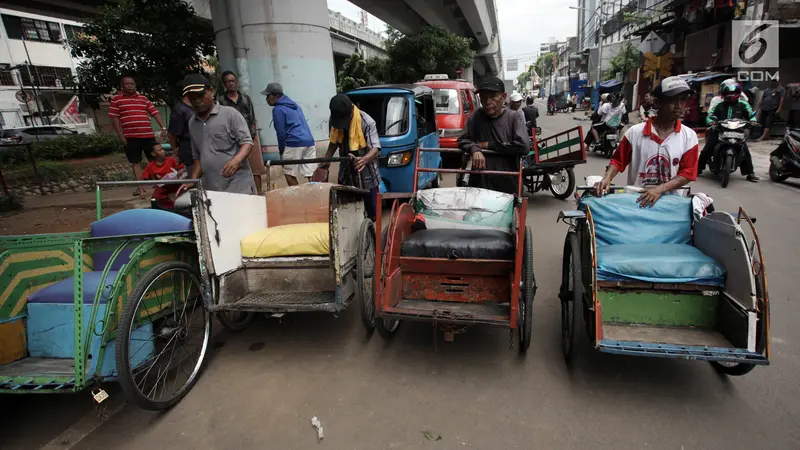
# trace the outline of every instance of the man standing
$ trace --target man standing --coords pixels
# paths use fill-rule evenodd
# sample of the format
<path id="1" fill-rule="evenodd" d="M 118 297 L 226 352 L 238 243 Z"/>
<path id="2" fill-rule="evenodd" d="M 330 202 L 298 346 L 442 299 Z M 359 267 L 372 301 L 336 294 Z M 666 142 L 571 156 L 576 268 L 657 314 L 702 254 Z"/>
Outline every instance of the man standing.
<path id="1" fill-rule="evenodd" d="M 360 187 L 370 191 L 370 195 L 365 200 L 365 207 L 370 217 L 375 218 L 377 193 L 381 179 L 377 160 L 380 153 L 380 143 L 376 123 L 367 113 L 359 110 L 345 94 L 338 94 L 330 100 L 330 142 L 325 158 L 331 158 L 338 149 L 340 157 L 350 156 L 353 160 L 352 164 L 344 162 L 339 164 L 338 184 Z M 319 167 L 328 168 L 331 163 L 320 163 Z M 361 186 L 356 182 L 359 178 Z"/>
<path id="2" fill-rule="evenodd" d="M 161 116 L 150 100 L 137 92 L 135 81 L 132 76 L 124 75 L 121 81 L 121 91 L 111 99 L 108 116 L 112 119 L 114 128 L 124 145 L 127 158 L 136 179 L 141 179 L 142 171 L 141 163 L 143 152 L 150 160 L 152 147 L 155 143 L 155 135 L 150 122 L 151 115 L 161 128 L 161 139 L 166 138 L 166 130 Z M 140 187 L 138 191 L 141 198 L 145 198 L 144 188 Z"/>
<path id="3" fill-rule="evenodd" d="M 265 167 L 264 163 L 257 131 L 257 127 L 252 100 L 249 96 L 238 91 L 238 80 L 236 74 L 231 71 L 225 71 L 222 75 L 222 80 L 226 92 L 218 97 L 218 101 L 220 105 L 231 107 L 239 111 L 245 119 L 253 141 L 253 149 L 249 155 L 249 164 L 252 170 L 257 191 L 260 195 L 263 193 L 262 178 L 265 172 Z"/>
<path id="4" fill-rule="evenodd" d="M 191 178 L 201 178 L 205 189 L 215 191 L 246 194 L 256 194 L 256 188 L 248 160 L 248 156 L 251 151 L 253 142 L 249 128 L 244 118 L 236 109 L 220 105 L 214 101 L 214 93 L 208 80 L 200 74 L 191 74 L 185 78 L 183 94 L 187 96 L 193 108 L 195 115 L 189 122 L 189 131 L 194 162 Z M 183 184 L 181 191 L 192 188 L 192 184 Z"/>
<path id="5" fill-rule="evenodd" d="M 655 116 L 656 112 L 653 107 L 654 103 L 654 98 L 651 92 L 647 92 L 644 96 L 641 104 L 639 110 L 639 114 L 640 122 L 646 122 L 648 118 Z"/>
<path id="6" fill-rule="evenodd" d="M 180 101 L 176 102 L 172 109 L 168 130 L 169 135 L 168 137 L 170 145 L 175 153 L 178 157 L 178 161 L 185 166 L 187 173 L 192 174 L 193 158 L 188 123 L 195 113 L 192 109 L 187 95 L 183 95 Z"/>
<path id="7" fill-rule="evenodd" d="M 791 83 L 787 86 L 789 89 L 790 110 L 787 122 L 789 127 L 800 128 L 800 83 Z"/>
<path id="8" fill-rule="evenodd" d="M 757 110 L 760 110 L 760 122 L 764 130 L 761 137 L 756 140 L 760 141 L 769 138 L 770 129 L 774 122 L 777 115 L 781 113 L 785 97 L 785 89 L 781 87 L 778 80 L 770 80 L 770 87 L 765 90 L 762 97 Z"/>
<path id="9" fill-rule="evenodd" d="M 604 178 L 595 185 L 595 193 L 600 196 L 607 192 L 614 177 L 628 167 L 627 185 L 644 186 L 645 190 L 638 200 L 641 207 L 653 206 L 664 193 L 670 193 L 696 179 L 698 162 L 698 138 L 693 130 L 681 124 L 680 120 L 686 108 L 686 102 L 692 91 L 686 82 L 679 77 L 666 77 L 654 91 L 655 103 L 659 113 L 645 122 L 632 126 L 626 133 L 612 157 Z"/>
<path id="10" fill-rule="evenodd" d="M 509 98 L 509 102 L 510 102 L 509 108 L 514 111 L 519 111 L 521 107 L 523 98 L 522 98 L 521 94 L 517 93 L 513 93 Z"/>
<path id="11" fill-rule="evenodd" d="M 526 134 L 525 120 L 522 114 L 510 113 L 503 107 L 506 96 L 504 83 L 495 76 L 488 76 L 478 84 L 477 89 L 482 107 L 468 117 L 464 133 L 458 140 L 459 149 L 471 156 L 472 170 L 511 171 L 519 171 L 520 157 L 528 153 L 530 146 L 530 138 Z M 517 178 L 504 175 L 489 175 L 471 174 L 469 178 L 469 186 L 488 189 L 516 195 L 518 193 Z M 495 153 L 484 155 L 483 150 L 490 150 Z"/>
<path id="12" fill-rule="evenodd" d="M 527 132 L 529 136 L 533 136 L 533 131 L 537 126 L 537 121 L 539 114 L 538 108 L 534 104 L 534 98 L 529 96 L 526 100 L 526 106 L 521 109 L 523 113 L 527 128 Z"/>
<path id="13" fill-rule="evenodd" d="M 306 119 L 301 108 L 296 103 L 283 93 L 283 88 L 278 82 L 271 83 L 261 92 L 266 98 L 268 104 L 273 107 L 273 121 L 277 137 L 281 159 L 294 160 L 316 158 L 316 150 L 315 143 Z M 309 164 L 287 165 L 282 167 L 287 181 L 290 186 L 297 185 L 299 177 L 304 177 L 309 180 L 316 168 L 317 164 Z"/>

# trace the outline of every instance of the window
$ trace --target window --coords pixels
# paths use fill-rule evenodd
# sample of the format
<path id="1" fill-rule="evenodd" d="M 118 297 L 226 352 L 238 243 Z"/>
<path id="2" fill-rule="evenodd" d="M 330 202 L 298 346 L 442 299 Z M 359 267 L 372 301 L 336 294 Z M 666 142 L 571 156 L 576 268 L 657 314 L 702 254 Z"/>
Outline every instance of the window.
<path id="1" fill-rule="evenodd" d="M 28 66 L 20 67 L 19 71 L 21 82 L 23 86 L 29 86 L 33 85 L 32 80 L 37 86 L 48 87 L 61 87 L 72 84 L 73 78 L 72 72 L 70 68 L 43 66 L 36 66 L 32 65 Z"/>
<path id="2" fill-rule="evenodd" d="M 472 105 L 468 98 L 467 93 L 467 91 L 463 90 L 459 92 L 461 92 L 461 96 L 462 102 L 464 106 L 464 114 L 468 114 L 471 113 L 472 109 Z"/>
<path id="3" fill-rule="evenodd" d="M 400 136 L 408 132 L 409 128 L 409 120 L 410 116 L 408 100 L 405 96 L 377 95 L 354 95 L 350 98 L 356 106 L 375 120 L 379 136 L 383 137 Z"/>
<path id="4" fill-rule="evenodd" d="M 57 130 L 53 127 L 32 127 L 24 130 L 25 133 L 31 135 L 37 135 L 41 136 L 46 135 L 55 135 Z"/>
<path id="5" fill-rule="evenodd" d="M 455 89 L 434 89 L 435 109 L 436 113 L 441 114 L 459 114 L 461 111 L 459 101 L 459 92 Z"/>
<path id="6" fill-rule="evenodd" d="M 34 41 L 60 43 L 63 39 L 59 23 L 39 20 L 23 17 L 2 14 L 2 18 L 7 34 L 10 39 L 24 39 Z"/>

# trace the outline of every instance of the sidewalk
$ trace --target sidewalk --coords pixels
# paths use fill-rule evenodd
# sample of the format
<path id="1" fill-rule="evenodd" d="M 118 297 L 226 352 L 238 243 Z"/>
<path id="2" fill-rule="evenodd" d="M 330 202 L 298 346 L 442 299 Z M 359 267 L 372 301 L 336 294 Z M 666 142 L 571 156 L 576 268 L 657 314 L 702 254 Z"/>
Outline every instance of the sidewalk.
<path id="1" fill-rule="evenodd" d="M 26 197 L 25 202 L 25 209 L 27 210 L 57 207 L 65 208 L 69 207 L 92 208 L 96 207 L 96 194 L 94 190 L 90 192 L 68 193 L 60 193 L 41 196 Z M 133 187 L 127 186 L 102 191 L 102 204 L 104 207 L 111 206 L 117 206 L 121 207 L 128 206 L 129 203 L 137 203 L 140 199 L 132 195 Z M 134 204 L 130 207 L 136 207 Z"/>

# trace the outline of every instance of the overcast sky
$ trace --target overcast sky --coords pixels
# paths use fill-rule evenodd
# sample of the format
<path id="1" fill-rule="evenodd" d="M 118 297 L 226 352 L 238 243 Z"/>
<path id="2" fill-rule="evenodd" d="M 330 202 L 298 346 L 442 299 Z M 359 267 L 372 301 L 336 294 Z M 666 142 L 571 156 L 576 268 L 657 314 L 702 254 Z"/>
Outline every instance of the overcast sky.
<path id="1" fill-rule="evenodd" d="M 520 59 L 520 69 L 534 61 L 540 45 L 553 37 L 560 41 L 576 34 L 577 18 L 577 11 L 568 8 L 578 4 L 577 0 L 496 0 L 503 55 L 505 59 Z M 327 0 L 329 9 L 339 12 L 353 20 L 360 21 L 359 9 L 346 0 Z M 375 31 L 385 31 L 385 24 L 371 14 L 368 19 L 368 26 Z M 515 78 L 518 73 L 506 73 L 506 78 Z"/>

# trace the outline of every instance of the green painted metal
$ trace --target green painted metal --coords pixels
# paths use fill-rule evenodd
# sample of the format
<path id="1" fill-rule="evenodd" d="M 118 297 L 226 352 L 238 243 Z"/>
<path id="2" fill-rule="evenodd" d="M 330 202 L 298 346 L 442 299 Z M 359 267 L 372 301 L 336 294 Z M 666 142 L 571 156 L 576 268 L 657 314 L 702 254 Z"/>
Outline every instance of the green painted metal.
<path id="1" fill-rule="evenodd" d="M 539 156 L 544 155 L 566 148 L 568 148 L 574 145 L 580 145 L 580 138 L 578 137 L 554 144 L 546 146 L 545 148 L 539 150 Z"/>
<path id="2" fill-rule="evenodd" d="M 713 328 L 716 322 L 717 308 L 719 296 L 707 296 L 700 294 L 678 293 L 666 291 L 634 292 L 610 291 L 598 291 L 597 295 L 602 308 L 602 321 L 610 323 L 625 323 L 662 326 L 691 326 L 707 328 Z"/>
<path id="3" fill-rule="evenodd" d="M 100 185 L 96 185 L 96 220 L 98 221 L 102 219 L 102 206 L 101 193 L 101 189 Z"/>
<path id="4" fill-rule="evenodd" d="M 83 266 L 82 262 L 83 250 L 83 242 L 79 240 L 74 242 L 73 253 L 75 261 L 74 266 L 74 286 L 73 290 L 74 310 L 74 346 L 76 354 L 74 358 L 75 376 L 75 389 L 81 389 L 85 386 L 86 380 L 86 358 L 82 343 L 83 325 Z"/>

